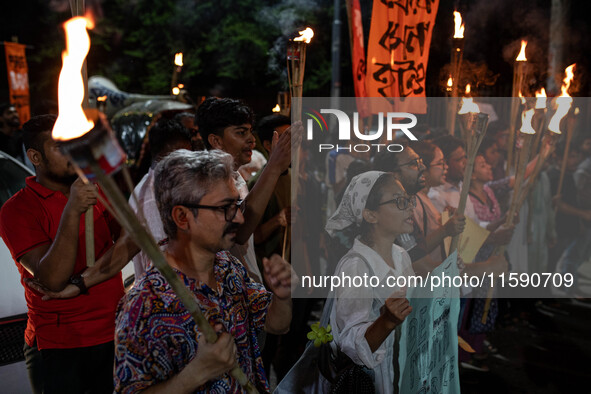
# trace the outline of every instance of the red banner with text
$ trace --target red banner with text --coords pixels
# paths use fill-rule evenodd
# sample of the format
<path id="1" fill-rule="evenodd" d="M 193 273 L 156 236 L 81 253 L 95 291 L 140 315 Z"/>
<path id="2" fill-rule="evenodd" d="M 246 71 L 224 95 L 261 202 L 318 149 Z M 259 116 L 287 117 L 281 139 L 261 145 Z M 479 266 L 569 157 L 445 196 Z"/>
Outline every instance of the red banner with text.
<path id="1" fill-rule="evenodd" d="M 369 42 L 366 80 L 368 97 L 397 98 L 401 99 L 383 101 L 383 108 L 376 108 L 372 104 L 372 112 L 387 111 L 392 109 L 405 110 L 404 97 L 425 97 L 426 72 L 433 29 L 438 8 L 439 0 L 374 0 Z M 413 100 L 413 112 L 418 113 L 426 111 L 426 100 Z M 424 102 L 422 110 L 417 108 L 420 102 Z"/>
<path id="2" fill-rule="evenodd" d="M 4 42 L 8 79 L 9 85 L 10 103 L 14 105 L 18 112 L 21 124 L 29 120 L 30 116 L 29 86 L 28 77 L 28 70 L 25 53 L 25 45 L 11 42 Z"/>
<path id="3" fill-rule="evenodd" d="M 360 116 L 364 118 L 370 115 L 368 102 L 362 98 L 367 97 L 366 84 L 366 58 L 365 51 L 363 27 L 361 10 L 359 0 L 349 0 L 348 6 L 350 11 L 351 45 L 353 77 L 355 95 L 357 98 L 357 105 Z"/>

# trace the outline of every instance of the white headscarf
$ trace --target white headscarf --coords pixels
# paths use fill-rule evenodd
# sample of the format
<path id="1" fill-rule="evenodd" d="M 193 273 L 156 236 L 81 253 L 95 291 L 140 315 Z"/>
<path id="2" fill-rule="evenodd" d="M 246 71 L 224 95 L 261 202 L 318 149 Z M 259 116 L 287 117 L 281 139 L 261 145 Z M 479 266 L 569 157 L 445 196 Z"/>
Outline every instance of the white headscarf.
<path id="1" fill-rule="evenodd" d="M 333 215 L 328 220 L 325 229 L 331 236 L 334 236 L 336 231 L 342 230 L 353 224 L 361 225 L 363 218 L 362 213 L 367 201 L 368 196 L 377 180 L 385 172 L 377 171 L 369 171 L 354 177 L 349 184 L 337 209 Z"/>

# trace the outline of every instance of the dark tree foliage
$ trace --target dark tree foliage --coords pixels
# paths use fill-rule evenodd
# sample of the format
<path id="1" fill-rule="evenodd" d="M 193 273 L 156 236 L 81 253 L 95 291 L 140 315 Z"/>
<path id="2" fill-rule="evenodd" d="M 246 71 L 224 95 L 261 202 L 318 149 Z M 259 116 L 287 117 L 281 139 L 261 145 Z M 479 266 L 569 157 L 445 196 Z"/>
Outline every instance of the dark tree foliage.
<path id="1" fill-rule="evenodd" d="M 88 58 L 88 75 L 102 75 L 114 81 L 121 90 L 145 94 L 168 94 L 170 87 L 175 52 L 184 52 L 184 65 L 180 79 L 194 99 L 200 96 L 215 95 L 239 97 L 265 108 L 273 106 L 278 91 L 287 90 L 285 47 L 288 39 L 297 35 L 298 30 L 310 25 L 317 34 L 309 48 L 306 71 L 305 94 L 327 96 L 330 91 L 330 55 L 332 2 L 325 0 L 285 0 L 281 2 L 268 0 L 86 0 L 86 7 L 95 14 L 96 26 L 90 33 L 92 45 Z M 44 99 L 56 99 L 57 81 L 61 63 L 61 52 L 65 47 L 62 25 L 71 15 L 67 0 L 23 0 L 18 4 L 11 2 L 8 11 L 19 18 L 2 26 L 3 39 L 18 33 L 20 42 L 35 46 L 27 54 L 29 64 L 32 101 Z"/>

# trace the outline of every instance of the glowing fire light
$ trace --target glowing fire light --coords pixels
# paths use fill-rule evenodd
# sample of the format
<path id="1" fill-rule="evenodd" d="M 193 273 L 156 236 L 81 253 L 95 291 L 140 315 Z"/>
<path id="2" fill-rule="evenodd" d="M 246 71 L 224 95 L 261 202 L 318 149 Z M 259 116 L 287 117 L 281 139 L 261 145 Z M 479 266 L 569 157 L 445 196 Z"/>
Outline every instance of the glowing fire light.
<path id="1" fill-rule="evenodd" d="M 522 113 L 522 124 L 520 129 L 520 133 L 521 132 L 525 134 L 535 134 L 535 131 L 532 126 L 532 122 L 533 116 L 536 110 L 532 108 Z"/>
<path id="2" fill-rule="evenodd" d="M 522 105 L 525 105 L 526 101 L 524 97 L 521 92 L 521 89 L 520 91 L 519 89 L 518 96 L 521 100 Z"/>
<path id="3" fill-rule="evenodd" d="M 307 44 L 309 44 L 314 35 L 314 31 L 310 28 L 308 26 L 305 30 L 299 31 L 300 36 L 293 39 L 293 41 L 303 41 Z"/>
<path id="4" fill-rule="evenodd" d="M 105 102 L 107 99 L 107 95 L 105 95 L 97 97 L 97 101 L 101 102 Z"/>
<path id="5" fill-rule="evenodd" d="M 89 51 L 90 45 L 90 39 L 86 29 L 93 29 L 93 22 L 87 17 L 76 17 L 71 19 L 64 24 L 66 35 L 66 50 L 62 53 L 63 64 L 58 83 L 58 96 L 59 114 L 52 132 L 52 137 L 57 140 L 67 140 L 80 137 L 89 131 L 94 127 L 94 122 L 87 118 L 82 108 L 85 92 L 81 71 L 85 58 Z"/>
<path id="6" fill-rule="evenodd" d="M 272 109 L 273 110 L 271 111 L 276 113 L 281 111 L 281 109 L 279 105 L 280 104 L 276 104 L 276 106 Z"/>
<path id="7" fill-rule="evenodd" d="M 453 38 L 464 38 L 464 25 L 462 22 L 462 18 L 460 12 L 456 11 L 453 12 L 454 16 L 454 34 Z"/>
<path id="8" fill-rule="evenodd" d="M 469 84 L 467 84 L 465 89 L 465 93 L 466 95 L 470 94 L 471 90 L 471 85 Z"/>
<path id="9" fill-rule="evenodd" d="M 470 113 L 481 113 L 477 104 L 473 102 L 473 98 L 469 97 L 465 97 L 463 98 L 462 99 L 462 105 L 458 113 L 460 115 Z"/>
<path id="10" fill-rule="evenodd" d="M 177 66 L 182 67 L 183 65 L 183 54 L 181 51 L 180 53 L 176 53 L 175 56 L 174 64 Z"/>
<path id="11" fill-rule="evenodd" d="M 447 86 L 450 90 L 453 85 L 453 80 L 451 76 L 450 76 L 447 81 Z"/>
<path id="12" fill-rule="evenodd" d="M 546 108 L 546 106 L 547 96 L 544 88 L 543 87 L 535 93 L 536 97 L 535 109 L 542 109 Z"/>
<path id="13" fill-rule="evenodd" d="M 574 71 L 576 64 L 572 64 L 565 69 L 565 78 L 563 79 L 563 83 L 561 87 L 561 95 L 558 97 L 571 97 L 568 93 L 571 83 L 574 78 Z"/>
<path id="14" fill-rule="evenodd" d="M 173 87 L 172 90 L 173 95 L 179 95 L 180 91 L 179 87 Z"/>
<path id="15" fill-rule="evenodd" d="M 177 85 L 179 89 L 183 89 L 184 88 L 184 84 L 179 84 Z"/>
<path id="16" fill-rule="evenodd" d="M 561 134 L 560 127 L 560 123 L 562 119 L 569 111 L 571 107 L 573 99 L 568 93 L 568 90 L 572 81 L 574 77 L 574 72 L 575 64 L 572 64 L 565 69 L 565 77 L 562 84 L 561 89 L 561 95 L 557 97 L 555 102 L 556 110 L 548 125 L 548 129 L 553 132 L 557 134 Z"/>
<path id="17" fill-rule="evenodd" d="M 525 50 L 527 45 L 527 41 L 523 40 L 521 40 L 521 48 L 519 53 L 516 59 L 514 60 L 519 61 L 527 61 L 526 55 L 525 54 Z"/>

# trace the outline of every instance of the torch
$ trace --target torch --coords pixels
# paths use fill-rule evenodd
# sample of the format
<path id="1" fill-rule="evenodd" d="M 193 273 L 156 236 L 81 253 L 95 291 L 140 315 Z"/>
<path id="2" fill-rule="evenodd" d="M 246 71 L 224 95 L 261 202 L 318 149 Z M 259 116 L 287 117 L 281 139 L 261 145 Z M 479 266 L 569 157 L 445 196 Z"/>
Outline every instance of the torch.
<path id="1" fill-rule="evenodd" d="M 448 129 L 450 134 L 454 136 L 455 130 L 456 113 L 458 104 L 458 88 L 460 80 L 462 57 L 463 59 L 464 35 L 464 26 L 461 15 L 458 11 L 454 11 L 454 35 L 452 40 L 451 63 L 451 74 L 447 83 L 448 91 L 450 91 L 451 97 L 448 112 Z"/>
<path id="2" fill-rule="evenodd" d="M 460 120 L 460 126 L 462 137 L 466 144 L 467 155 L 468 159 L 464 175 L 460 197 L 457 209 L 458 213 L 463 214 L 464 213 L 475 160 L 479 147 L 485 135 L 489 117 L 488 114 L 481 113 L 477 104 L 473 102 L 473 98 L 465 96 L 462 100 L 462 105 L 458 113 Z M 449 251 L 450 255 L 458 247 L 459 235 L 457 235 L 452 238 Z"/>
<path id="3" fill-rule="evenodd" d="M 523 139 L 522 146 L 517 158 L 518 162 L 517 171 L 514 182 L 514 188 L 509 209 L 506 217 L 505 226 L 510 227 L 513 223 L 515 214 L 518 208 L 518 204 L 522 202 L 521 192 L 523 179 L 532 144 L 536 133 L 532 125 L 532 121 L 535 111 L 534 107 L 522 112 L 522 120 L 520 130 Z M 486 323 L 493 293 L 493 285 L 488 290 L 487 298 L 485 304 L 481 321 L 484 325 Z M 503 255 L 505 251 L 505 246 L 500 246 L 495 249 L 494 254 L 499 255 Z"/>
<path id="4" fill-rule="evenodd" d="M 180 88 L 179 90 L 177 84 L 178 77 L 182 70 L 183 64 L 183 54 L 184 53 L 180 52 L 175 54 L 174 67 L 171 84 L 171 92 L 175 95 L 179 95 Z M 175 94 L 174 91 L 175 88 L 177 88 L 177 93 Z"/>
<path id="5" fill-rule="evenodd" d="M 536 135 L 532 151 L 538 148 L 541 138 L 544 133 L 546 114 L 546 93 L 544 87 L 536 93 L 535 111 L 532 122 Z M 537 159 L 535 167 L 524 188 L 521 189 L 517 209 L 520 209 L 524 202 L 534 185 L 544 163 L 552 153 L 553 149 L 544 150 L 545 143 L 542 141 L 542 146 Z M 551 135 L 543 138 L 551 138 Z M 552 133 L 553 135 L 557 135 L 556 133 Z"/>
<path id="6" fill-rule="evenodd" d="M 306 53 L 307 44 L 309 44 L 314 34 L 313 30 L 309 27 L 299 32 L 300 36 L 289 41 L 287 51 L 287 60 L 288 80 L 290 89 L 292 105 L 292 119 L 299 120 L 301 119 L 301 113 L 304 73 L 305 69 Z"/>
<path id="7" fill-rule="evenodd" d="M 99 195 L 101 201 L 150 258 L 156 267 L 166 279 L 177 296 L 196 322 L 198 328 L 210 344 L 217 340 L 217 335 L 202 313 L 195 297 L 185 286 L 169 265 L 149 231 L 142 226 L 113 179 L 109 176 L 123 168 L 129 187 L 133 190 L 127 171 L 124 165 L 126 157 L 107 121 L 105 116 L 97 111 L 88 111 L 88 116 L 82 109 L 84 90 L 80 70 L 90 46 L 90 41 L 86 31 L 87 18 L 77 17 L 65 23 L 67 42 L 67 49 L 63 57 L 64 64 L 59 79 L 59 115 L 51 135 L 60 142 L 60 148 L 74 166 L 83 180 L 96 179 L 110 202 L 110 205 Z M 251 394 L 257 391 L 236 363 L 230 374 Z"/>
<path id="8" fill-rule="evenodd" d="M 309 44 L 314 35 L 314 31 L 308 27 L 304 30 L 298 32 L 301 35 L 289 41 L 287 49 L 287 61 L 288 81 L 290 89 L 291 99 L 291 110 L 292 120 L 301 121 L 303 88 L 307 44 Z M 296 175 L 292 179 L 292 207 L 295 206 L 295 200 L 297 199 L 299 182 L 299 161 L 300 153 L 298 146 L 292 161 L 292 168 Z M 289 223 L 284 230 L 284 241 L 283 254 L 285 255 L 286 246 L 285 246 L 289 231 Z"/>
<path id="9" fill-rule="evenodd" d="M 556 98 L 556 111 L 549 123 L 548 129 L 560 135 L 560 122 L 568 113 L 571 107 L 573 99 L 567 92 L 574 77 L 575 64 L 572 64 L 565 69 L 565 77 L 561 89 L 561 95 Z M 566 132 L 566 138 L 564 152 L 561 166 L 561 170 L 556 194 L 560 196 L 566 170 L 567 159 L 572 138 L 572 122 L 568 124 Z M 557 212 L 557 206 L 554 211 Z"/>
<path id="10" fill-rule="evenodd" d="M 511 175 L 514 163 L 513 164 L 514 158 L 513 158 L 515 147 L 515 126 L 519 110 L 519 101 L 516 100 L 516 97 L 524 98 L 521 93 L 525 74 L 527 59 L 525 55 L 525 50 L 527 45 L 527 41 L 521 39 L 521 48 L 519 53 L 515 60 L 512 90 L 512 98 L 510 116 L 510 129 L 508 143 L 508 151 L 506 173 L 507 176 Z"/>

